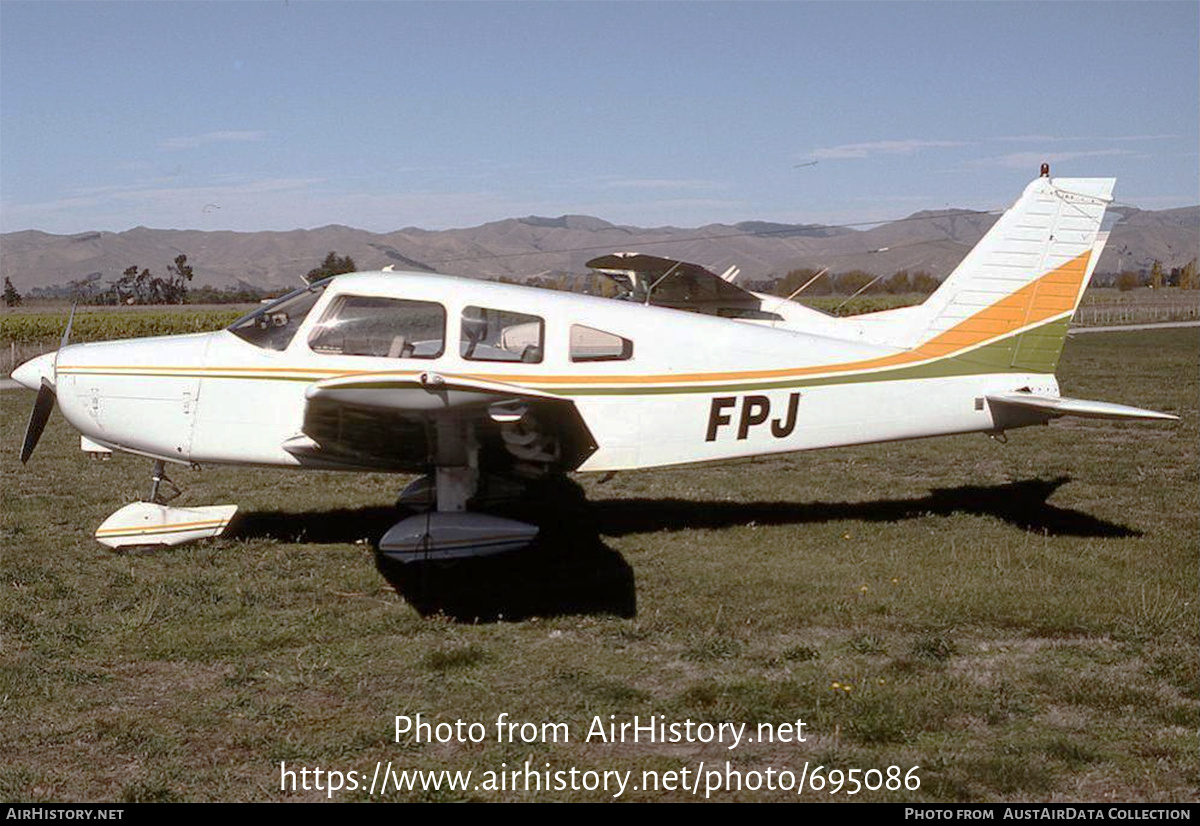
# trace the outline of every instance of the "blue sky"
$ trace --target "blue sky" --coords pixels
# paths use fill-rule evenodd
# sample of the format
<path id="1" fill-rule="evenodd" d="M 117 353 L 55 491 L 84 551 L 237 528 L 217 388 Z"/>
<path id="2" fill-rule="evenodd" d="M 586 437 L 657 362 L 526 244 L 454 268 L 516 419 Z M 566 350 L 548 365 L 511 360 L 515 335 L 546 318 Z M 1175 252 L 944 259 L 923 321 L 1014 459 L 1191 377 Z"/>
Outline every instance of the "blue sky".
<path id="1" fill-rule="evenodd" d="M 316 2 L 206 3 L 2 2 L 0 6 L 0 229 L 66 233 L 134 227 L 254 231 L 342 224 L 383 232 L 413 225 L 437 230 L 526 215 L 592 214 L 618 224 L 690 226 L 754 219 L 834 223 L 881 220 L 947 206 L 992 209 L 1011 203 L 1045 158 L 1062 176 L 1116 176 L 1118 201 L 1156 210 L 1200 201 L 1200 4 L 1193 2 L 665 3 L 522 3 Z"/>

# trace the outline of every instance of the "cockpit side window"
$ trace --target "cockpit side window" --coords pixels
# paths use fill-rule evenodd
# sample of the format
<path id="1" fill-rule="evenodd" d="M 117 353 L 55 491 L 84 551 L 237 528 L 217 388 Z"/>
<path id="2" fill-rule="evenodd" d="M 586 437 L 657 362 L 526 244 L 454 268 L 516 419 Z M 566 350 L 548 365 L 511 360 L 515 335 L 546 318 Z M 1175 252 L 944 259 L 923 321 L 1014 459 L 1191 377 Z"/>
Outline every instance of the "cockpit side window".
<path id="1" fill-rule="evenodd" d="M 247 342 L 266 349 L 285 350 L 300 326 L 322 295 L 327 285 L 327 281 L 322 281 L 294 291 L 236 321 L 227 329 Z"/>
<path id="2" fill-rule="evenodd" d="M 460 344 L 460 355 L 466 360 L 539 363 L 543 360 L 544 320 L 538 316 L 496 309 L 470 306 L 463 309 Z"/>
<path id="3" fill-rule="evenodd" d="M 435 359 L 441 356 L 444 351 L 446 312 L 441 303 L 367 296 L 344 295 L 337 298 L 309 337 L 309 345 L 315 352 L 327 354 L 399 358 Z"/>
<path id="4" fill-rule="evenodd" d="M 574 324 L 570 330 L 570 358 L 572 362 L 612 361 L 629 360 L 633 354 L 633 342 L 618 335 L 582 325 Z"/>

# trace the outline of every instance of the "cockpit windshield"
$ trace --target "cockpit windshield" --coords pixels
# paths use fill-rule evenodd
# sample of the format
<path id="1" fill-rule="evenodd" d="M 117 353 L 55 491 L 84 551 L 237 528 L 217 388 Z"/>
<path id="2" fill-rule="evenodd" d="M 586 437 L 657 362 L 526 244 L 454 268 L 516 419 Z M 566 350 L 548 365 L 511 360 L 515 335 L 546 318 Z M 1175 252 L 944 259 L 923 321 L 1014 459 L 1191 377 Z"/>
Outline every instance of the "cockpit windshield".
<path id="1" fill-rule="evenodd" d="M 284 351 L 310 311 L 320 298 L 330 279 L 325 279 L 294 291 L 243 317 L 226 329 L 249 343 L 268 349 Z"/>

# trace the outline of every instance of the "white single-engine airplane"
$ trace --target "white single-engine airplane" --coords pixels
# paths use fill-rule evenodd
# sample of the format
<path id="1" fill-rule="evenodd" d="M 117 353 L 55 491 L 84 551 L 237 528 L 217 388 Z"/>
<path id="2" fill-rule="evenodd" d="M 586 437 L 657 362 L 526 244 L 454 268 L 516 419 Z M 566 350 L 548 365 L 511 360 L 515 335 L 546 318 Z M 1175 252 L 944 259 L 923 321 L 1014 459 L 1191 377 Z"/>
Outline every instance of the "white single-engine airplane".
<path id="1" fill-rule="evenodd" d="M 747 291 L 696 265 L 632 253 L 602 256 L 588 265 L 618 282 L 623 301 L 422 273 L 367 272 L 332 277 L 286 295 L 219 332 L 68 346 L 69 323 L 60 349 L 23 364 L 12 377 L 38 393 L 20 459 L 28 460 L 56 400 L 88 452 L 125 451 L 155 460 L 150 499 L 115 512 L 96 533 L 107 546 L 169 544 L 221 533 L 237 507 L 172 508 L 163 465 L 216 463 L 368 471 L 433 472 L 409 486 L 401 501 L 426 500 L 431 508 L 393 525 L 380 541 L 380 552 L 399 562 L 484 555 L 522 547 L 538 533 L 535 526 L 475 511 L 518 481 L 575 471 L 618 471 L 967 432 L 997 433 L 1067 415 L 1123 419 L 1174 419 L 1151 410 L 1061 397 L 1054 373 L 1070 321 L 1108 237 L 1112 179 L 1051 179 L 1047 167 L 923 305 L 839 319 L 788 300 Z"/>

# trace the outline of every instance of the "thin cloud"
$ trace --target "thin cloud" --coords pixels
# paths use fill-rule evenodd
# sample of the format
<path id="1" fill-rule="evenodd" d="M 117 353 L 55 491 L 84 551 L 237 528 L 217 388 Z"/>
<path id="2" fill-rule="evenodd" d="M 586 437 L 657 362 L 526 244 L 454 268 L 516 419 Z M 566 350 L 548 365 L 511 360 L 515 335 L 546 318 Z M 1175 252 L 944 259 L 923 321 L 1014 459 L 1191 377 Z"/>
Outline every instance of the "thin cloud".
<path id="1" fill-rule="evenodd" d="M 184 150 L 193 149 L 216 143 L 241 143 L 256 142 L 264 140 L 268 133 L 264 131 L 216 131 L 198 135 L 169 138 L 159 143 L 159 148 L 165 150 Z"/>
<path id="2" fill-rule="evenodd" d="M 932 148 L 949 148 L 965 146 L 970 143 L 959 141 L 949 141 L 909 139 L 847 144 L 832 147 L 816 148 L 808 156 L 819 160 L 842 159 L 860 159 L 878 155 L 905 155 Z"/>
<path id="3" fill-rule="evenodd" d="M 1097 142 L 1101 141 L 1128 142 L 1175 139 L 1183 136 L 1172 134 L 1136 134 L 1134 135 L 1099 136 L 1034 135 L 1001 136 L 991 139 L 996 141 L 1048 143 L 1058 141 L 1078 141 Z"/>
<path id="4" fill-rule="evenodd" d="M 8 226 L 49 226 L 48 231 L 62 231 L 59 220 L 72 220 L 72 212 L 80 211 L 122 215 L 122 221 L 130 225 L 155 222 L 163 218 L 176 221 L 182 216 L 189 216 L 209 203 L 248 203 L 266 197 L 282 197 L 287 202 L 294 202 L 298 195 L 310 192 L 323 179 L 274 178 L 248 181 L 235 185 L 207 185 L 187 187 L 162 187 L 150 185 L 101 187 L 79 190 L 67 196 L 43 202 L 23 204 L 4 204 L 5 232 Z"/>
<path id="5" fill-rule="evenodd" d="M 1032 169 L 1043 163 L 1051 164 L 1091 157 L 1135 155 L 1134 151 L 1116 148 L 1073 152 L 1018 152 L 978 159 L 967 162 L 967 166 L 976 167 L 997 167 L 1013 169 Z"/>
<path id="6" fill-rule="evenodd" d="M 687 190 L 709 189 L 716 186 L 715 182 L 698 179 L 663 179 L 646 178 L 642 179 L 618 179 L 606 181 L 601 184 L 601 188 L 622 188 L 660 190 L 680 189 Z"/>

